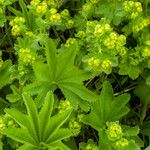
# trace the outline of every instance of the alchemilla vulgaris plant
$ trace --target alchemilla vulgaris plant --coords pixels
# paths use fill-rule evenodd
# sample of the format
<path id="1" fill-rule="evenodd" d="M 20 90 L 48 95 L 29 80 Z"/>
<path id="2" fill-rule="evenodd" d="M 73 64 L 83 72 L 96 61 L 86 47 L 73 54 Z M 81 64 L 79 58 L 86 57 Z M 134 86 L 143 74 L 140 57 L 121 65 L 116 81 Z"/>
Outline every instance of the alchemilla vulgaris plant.
<path id="1" fill-rule="evenodd" d="M 150 150 L 150 0 L 0 0 L 0 150 Z"/>

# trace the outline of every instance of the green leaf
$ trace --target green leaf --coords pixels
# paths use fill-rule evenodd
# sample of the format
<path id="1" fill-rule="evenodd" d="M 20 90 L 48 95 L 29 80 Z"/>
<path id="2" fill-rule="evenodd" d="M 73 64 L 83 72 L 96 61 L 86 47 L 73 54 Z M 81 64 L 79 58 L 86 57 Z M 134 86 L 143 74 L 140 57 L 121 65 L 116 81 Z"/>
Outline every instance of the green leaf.
<path id="1" fill-rule="evenodd" d="M 39 119 L 37 110 L 36 106 L 34 102 L 31 98 L 31 97 L 26 94 L 24 94 L 23 97 L 24 102 L 27 108 L 28 114 L 30 119 L 29 120 L 31 124 L 31 127 L 34 132 L 35 135 L 33 136 L 35 136 L 37 141 L 39 141 L 39 140 L 41 137 L 39 130 Z"/>
<path id="2" fill-rule="evenodd" d="M 5 86 L 11 82 L 10 77 L 10 68 L 12 64 L 10 60 L 6 60 L 8 61 L 5 61 L 0 69 L 0 89 Z"/>
<path id="3" fill-rule="evenodd" d="M 132 138 L 139 147 L 144 147 L 144 142 L 139 136 L 136 136 L 132 137 Z"/>
<path id="4" fill-rule="evenodd" d="M 14 140 L 15 140 L 22 143 L 32 144 L 36 144 L 35 140 L 31 137 L 26 129 L 20 128 L 7 128 L 4 130 L 4 134 L 6 134 L 6 135 Z"/>
<path id="5" fill-rule="evenodd" d="M 73 92 L 72 91 L 68 91 L 68 89 L 63 86 L 61 86 L 61 91 L 63 92 L 67 99 L 69 99 L 70 102 L 72 106 L 76 111 L 78 107 L 78 102 L 79 104 L 78 100 L 81 98 Z M 71 99 L 68 98 L 72 97 L 71 98 Z"/>
<path id="6" fill-rule="evenodd" d="M 73 133 L 71 132 L 72 131 L 66 128 L 60 128 L 62 129 L 58 129 L 48 140 L 47 143 L 50 143 L 57 142 L 70 137 L 71 136 L 73 136 Z"/>
<path id="7" fill-rule="evenodd" d="M 73 110 L 70 109 L 66 110 L 63 114 L 59 114 L 54 116 L 50 118 L 45 130 L 44 135 L 44 141 L 47 141 L 45 142 L 49 141 L 49 140 L 54 133 L 55 135 L 55 133 L 64 123 L 69 117 L 72 111 Z"/>
<path id="8" fill-rule="evenodd" d="M 54 98 L 52 94 L 52 92 L 47 93 L 47 96 L 46 96 L 44 104 L 39 114 L 40 122 L 40 131 L 41 137 L 43 137 L 45 130 L 45 126 L 47 126 L 49 120 L 53 109 Z"/>
<path id="9" fill-rule="evenodd" d="M 73 135 L 71 130 L 70 130 L 66 128 L 61 128 L 61 127 L 66 121 L 69 117 L 72 111 L 72 109 L 71 108 L 65 111 L 63 114 L 59 113 L 59 114 L 52 117 L 51 116 L 52 113 L 54 100 L 52 92 L 48 92 L 44 103 L 38 114 L 38 109 L 35 104 L 31 97 L 26 94 L 23 94 L 23 99 L 27 109 L 28 114 L 26 115 L 20 112 L 15 109 L 6 109 L 6 112 L 11 115 L 11 116 L 20 126 L 20 128 L 7 128 L 4 132 L 7 136 L 15 140 L 24 144 L 26 145 L 20 149 L 24 149 L 29 146 L 27 145 L 31 145 L 33 146 L 33 150 L 35 150 L 41 146 L 51 147 L 51 144 L 56 146 L 52 147 L 53 148 L 57 147 L 60 145 L 64 145 L 62 146 L 66 148 L 64 149 L 69 149 L 60 141 L 66 138 L 68 138 Z"/>
<path id="10" fill-rule="evenodd" d="M 127 55 L 128 56 L 124 57 L 124 60 L 123 58 L 119 66 L 120 67 L 119 74 L 122 75 L 128 75 L 131 79 L 135 80 L 134 79 L 138 78 L 139 74 L 140 76 L 141 70 L 141 69 L 139 65 L 137 64 L 134 65 L 130 62 L 129 57 L 131 56 Z"/>
<path id="11" fill-rule="evenodd" d="M 140 130 L 138 126 L 132 127 L 127 126 L 123 126 L 123 129 L 124 133 L 123 131 L 124 136 L 129 136 L 127 137 L 136 136 L 138 135 Z"/>
<path id="12" fill-rule="evenodd" d="M 119 96 L 115 98 L 114 97 L 114 102 L 112 104 L 111 108 L 112 110 L 110 115 L 109 116 L 110 120 L 111 119 L 113 118 L 115 122 L 115 120 L 120 120 L 118 119 L 125 115 L 129 112 L 129 108 L 126 106 L 125 105 L 129 102 L 130 98 L 130 95 L 128 94 L 123 94 Z"/>
<path id="13" fill-rule="evenodd" d="M 77 51 L 77 44 L 75 44 L 74 47 L 72 45 L 71 48 L 67 49 L 63 52 L 61 52 L 58 56 L 58 67 L 55 69 L 57 70 L 56 73 L 56 78 L 59 79 L 61 77 L 63 77 L 64 80 L 66 73 L 68 74 L 70 75 L 72 74 L 69 74 L 71 72 L 69 71 L 75 68 L 77 70 L 74 66 L 74 61 Z M 54 62 L 53 63 L 54 65 Z"/>
<path id="14" fill-rule="evenodd" d="M 20 112 L 14 108 L 10 109 L 5 109 L 5 112 L 9 114 L 20 126 L 24 127 L 31 128 L 29 124 L 29 120 L 28 116 Z"/>
<path id="15" fill-rule="evenodd" d="M 104 130 L 101 129 L 98 131 L 99 135 L 99 143 L 100 149 L 107 150 L 113 150 L 111 144 L 111 143 L 108 139 L 106 134 Z"/>
<path id="16" fill-rule="evenodd" d="M 100 95 L 98 100 L 94 103 L 92 103 L 91 113 L 85 116 L 85 118 L 83 118 L 83 122 L 90 125 L 97 130 L 99 130 L 104 127 L 107 121 L 116 121 L 118 120 L 126 114 L 128 113 L 129 109 L 125 109 L 128 108 L 125 106 L 129 100 L 130 98 L 128 94 L 124 94 L 117 97 L 114 97 L 113 94 L 113 90 L 109 82 L 104 82 L 102 91 Z M 122 113 L 122 110 L 126 110 L 124 111 Z"/>
<path id="17" fill-rule="evenodd" d="M 57 59 L 56 50 L 56 46 L 54 42 L 50 39 L 47 39 L 46 44 L 46 54 L 47 62 L 49 70 L 50 78 L 49 76 L 50 81 L 53 81 L 54 80 L 56 75 L 54 74 L 56 74 L 57 64 Z M 42 73 L 44 73 L 43 71 Z"/>
<path id="18" fill-rule="evenodd" d="M 150 121 L 145 121 L 147 122 L 144 122 L 142 126 L 141 125 L 141 129 L 140 132 L 145 135 L 150 136 Z"/>
<path id="19" fill-rule="evenodd" d="M 150 150 L 150 146 L 149 146 L 144 150 Z"/>
<path id="20" fill-rule="evenodd" d="M 89 102 L 96 100 L 97 96 L 96 98 L 95 94 L 90 91 L 82 85 L 80 84 L 73 83 L 69 82 L 71 83 L 67 82 L 62 82 L 64 83 L 58 84 L 60 88 L 62 87 L 67 89 L 67 91 L 70 91 L 74 93 L 80 97 L 82 99 L 86 101 L 90 101 Z M 69 99 L 72 97 L 68 97 Z"/>
<path id="21" fill-rule="evenodd" d="M 55 143 L 50 144 L 50 149 L 48 150 L 51 150 L 53 147 L 53 150 L 59 150 L 57 149 L 62 150 L 72 150 L 66 146 L 63 142 L 57 142 Z"/>
<path id="22" fill-rule="evenodd" d="M 47 93 L 50 88 L 53 92 L 56 88 L 60 88 L 65 96 L 71 103 L 74 108 L 77 108 L 78 104 L 80 105 L 81 101 L 83 101 L 81 105 L 81 109 L 82 108 L 84 101 L 91 102 L 96 100 L 97 98 L 96 94 L 90 91 L 83 85 L 83 81 L 87 80 L 90 78 L 91 74 L 87 72 L 84 72 L 74 65 L 76 54 L 78 50 L 77 48 L 77 44 L 74 45 L 69 48 L 63 49 L 61 49 L 59 54 L 57 54 L 57 50 L 56 47 L 55 42 L 50 39 L 47 39 L 46 44 L 46 52 L 47 64 L 43 63 L 36 63 L 33 67 L 34 72 L 36 77 L 35 84 L 40 83 L 42 83 L 38 85 L 37 91 L 41 91 L 41 89 L 47 91 Z M 27 85 L 24 89 L 25 92 L 29 92 L 31 94 L 34 89 L 36 89 L 36 87 L 34 87 L 34 82 L 32 87 Z M 87 107 L 83 109 L 88 109 L 88 107 Z M 41 99 L 42 101 L 42 96 Z"/>
<path id="23" fill-rule="evenodd" d="M 22 13 L 26 21 L 27 26 L 30 28 L 31 31 L 33 28 L 33 21 L 34 23 L 32 15 L 29 11 L 28 13 L 27 7 L 24 1 L 25 0 L 19 0 L 19 4 L 22 10 Z"/>
<path id="24" fill-rule="evenodd" d="M 34 63 L 33 66 L 34 71 L 36 78 L 39 82 L 43 81 L 44 82 L 50 82 L 50 72 L 48 72 L 49 67 L 48 66 L 47 64 L 42 63 L 38 62 L 40 63 Z M 43 73 L 44 71 L 44 75 Z"/>
<path id="25" fill-rule="evenodd" d="M 22 16 L 21 12 L 17 10 L 10 6 L 8 6 L 7 9 L 17 16 Z"/>
<path id="26" fill-rule="evenodd" d="M 136 96 L 137 95 L 139 97 L 142 104 L 150 104 L 150 86 L 145 83 L 145 81 L 140 81 L 136 87 L 134 92 Z"/>
<path id="27" fill-rule="evenodd" d="M 122 150 L 140 150 L 140 147 L 136 144 L 134 140 L 130 140 L 129 143 L 129 145 Z"/>
<path id="28" fill-rule="evenodd" d="M 19 147 L 17 150 L 35 150 L 37 149 L 33 147 L 30 145 L 26 144 L 24 145 Z"/>
<path id="29" fill-rule="evenodd" d="M 14 103 L 22 99 L 22 88 L 18 88 L 14 85 L 11 85 L 10 87 L 13 93 L 11 94 L 9 94 L 5 97 L 10 101 L 8 102 Z"/>

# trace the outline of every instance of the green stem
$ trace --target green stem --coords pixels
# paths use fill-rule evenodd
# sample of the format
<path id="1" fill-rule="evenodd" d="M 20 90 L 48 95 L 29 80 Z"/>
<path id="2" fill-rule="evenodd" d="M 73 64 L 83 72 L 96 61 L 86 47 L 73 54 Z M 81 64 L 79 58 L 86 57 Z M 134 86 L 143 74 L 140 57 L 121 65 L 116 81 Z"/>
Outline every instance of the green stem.
<path id="1" fill-rule="evenodd" d="M 146 115 L 147 108 L 147 104 L 144 104 L 141 111 L 140 124 L 141 125 L 142 125 Z"/>
<path id="2" fill-rule="evenodd" d="M 9 103 L 1 98 L 0 97 L 0 102 L 1 102 L 9 106 L 10 106 L 10 103 Z"/>

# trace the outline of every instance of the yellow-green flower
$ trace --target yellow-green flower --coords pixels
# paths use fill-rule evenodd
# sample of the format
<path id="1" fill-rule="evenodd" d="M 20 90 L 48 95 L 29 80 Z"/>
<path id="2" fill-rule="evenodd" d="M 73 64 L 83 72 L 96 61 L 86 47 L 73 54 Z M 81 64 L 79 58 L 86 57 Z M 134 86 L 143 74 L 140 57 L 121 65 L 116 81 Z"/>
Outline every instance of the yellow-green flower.
<path id="1" fill-rule="evenodd" d="M 73 119 L 69 122 L 69 128 L 72 129 L 79 129 L 79 131 L 81 127 L 80 123 Z"/>
<path id="2" fill-rule="evenodd" d="M 83 39 L 86 37 L 86 33 L 83 31 L 79 31 L 76 35 L 76 37 Z"/>
<path id="3" fill-rule="evenodd" d="M 43 2 L 39 4 L 36 9 L 36 12 L 41 15 L 45 14 L 47 10 L 47 3 Z"/>
<path id="4" fill-rule="evenodd" d="M 76 39 L 72 38 L 70 38 L 66 41 L 65 46 L 68 47 L 69 47 L 75 43 Z"/>
<path id="5" fill-rule="evenodd" d="M 108 127 L 106 131 L 107 136 L 110 141 L 115 141 L 121 138 L 123 133 L 122 129 L 118 122 L 109 122 L 108 121 L 107 126 Z"/>
<path id="6" fill-rule="evenodd" d="M 68 19 L 70 16 L 68 9 L 65 9 L 60 13 L 62 18 L 64 19 Z"/>
<path id="7" fill-rule="evenodd" d="M 115 145 L 116 149 L 120 150 L 121 149 L 129 145 L 129 141 L 127 139 L 123 138 L 121 138 L 121 139 L 115 142 Z"/>
<path id="8" fill-rule="evenodd" d="M 71 104 L 70 104 L 69 100 L 65 99 L 67 100 L 60 100 L 58 107 L 58 108 L 59 113 L 62 113 L 68 109 L 71 108 Z"/>
<path id="9" fill-rule="evenodd" d="M 66 24 L 67 29 L 69 29 L 73 27 L 74 21 L 71 19 L 69 19 Z"/>
<path id="10" fill-rule="evenodd" d="M 144 49 L 142 53 L 142 55 L 145 59 L 146 58 L 150 57 L 150 47 L 149 49 L 148 47 Z"/>

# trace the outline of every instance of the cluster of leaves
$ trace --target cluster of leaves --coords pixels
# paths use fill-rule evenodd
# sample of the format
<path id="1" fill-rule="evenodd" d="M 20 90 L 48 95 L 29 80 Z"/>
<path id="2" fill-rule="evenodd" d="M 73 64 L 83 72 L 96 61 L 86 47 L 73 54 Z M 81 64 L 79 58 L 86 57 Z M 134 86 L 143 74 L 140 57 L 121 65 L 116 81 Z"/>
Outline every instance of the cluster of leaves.
<path id="1" fill-rule="evenodd" d="M 149 94 L 150 88 L 150 36 L 149 32 L 150 28 L 149 10 L 150 4 L 150 0 L 75 0 L 73 1 L 65 0 L 0 0 L 0 85 L 0 149 L 21 150 L 75 150 L 79 149 L 84 150 L 150 150 L 150 123 L 149 114 L 150 98 Z"/>

